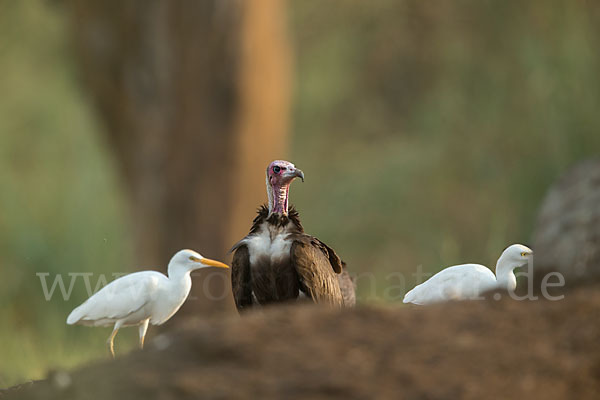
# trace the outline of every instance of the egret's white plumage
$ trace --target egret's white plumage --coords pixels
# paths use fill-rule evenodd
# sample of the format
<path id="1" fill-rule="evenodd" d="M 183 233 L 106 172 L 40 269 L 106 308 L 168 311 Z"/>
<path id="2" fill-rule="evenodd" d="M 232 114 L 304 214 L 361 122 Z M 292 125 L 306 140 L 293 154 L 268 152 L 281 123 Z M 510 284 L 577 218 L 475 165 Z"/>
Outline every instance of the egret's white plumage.
<path id="1" fill-rule="evenodd" d="M 162 324 L 174 315 L 185 301 L 190 292 L 192 283 L 190 273 L 197 269 L 211 266 L 215 267 L 228 268 L 225 264 L 205 258 L 193 250 L 181 250 L 173 256 L 168 265 L 168 277 L 161 273 L 154 271 L 143 271 L 130 274 L 114 280 L 92 296 L 85 302 L 71 312 L 67 319 L 67 325 L 75 324 L 91 326 L 115 326 L 108 340 L 109 350 L 114 357 L 113 340 L 119 328 L 129 326 L 139 326 L 140 346 L 143 347 L 144 339 L 149 324 L 156 325 Z"/>
<path id="2" fill-rule="evenodd" d="M 478 264 L 467 264 L 454 266 L 444 269 L 425 282 L 415 287 L 405 295 L 403 302 L 422 305 L 453 300 L 470 300 L 478 298 L 487 291 L 500 288 L 512 291 L 516 289 L 516 278 L 514 274 L 514 269 L 527 263 L 533 253 L 528 247 L 518 244 L 510 245 L 502 254 L 496 265 L 496 274 L 486 267 Z"/>

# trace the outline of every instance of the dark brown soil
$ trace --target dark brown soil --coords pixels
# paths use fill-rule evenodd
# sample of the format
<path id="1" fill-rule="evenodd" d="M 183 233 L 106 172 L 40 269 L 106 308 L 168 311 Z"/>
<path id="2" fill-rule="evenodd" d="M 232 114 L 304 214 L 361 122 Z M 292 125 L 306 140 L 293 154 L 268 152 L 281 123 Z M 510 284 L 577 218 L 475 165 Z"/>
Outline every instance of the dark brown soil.
<path id="1" fill-rule="evenodd" d="M 80 369 L 69 374 L 55 374 L 45 381 L 32 384 L 6 394 L 6 399 L 217 399 L 323 399 L 328 398 L 351 399 L 385 398 L 398 399 L 600 399 L 600 286 L 594 285 L 570 290 L 563 301 L 514 301 L 506 298 L 496 301 L 445 304 L 431 307 L 364 307 L 351 310 L 337 311 L 308 305 L 275 307 L 233 318 L 213 321 L 191 320 L 176 330 L 154 338 L 146 350 Z"/>

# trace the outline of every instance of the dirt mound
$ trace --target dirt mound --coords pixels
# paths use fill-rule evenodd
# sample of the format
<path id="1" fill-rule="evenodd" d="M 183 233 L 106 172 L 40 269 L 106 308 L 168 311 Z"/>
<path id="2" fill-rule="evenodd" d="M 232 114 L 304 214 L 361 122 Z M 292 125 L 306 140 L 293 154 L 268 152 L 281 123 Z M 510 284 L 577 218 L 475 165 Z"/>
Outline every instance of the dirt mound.
<path id="1" fill-rule="evenodd" d="M 48 379 L 5 394 L 7 399 L 186 399 L 199 398 L 222 399 L 256 398 L 317 399 L 331 398 L 350 399 L 382 398 L 405 399 L 497 399 L 502 398 L 597 399 L 600 393 L 600 287 L 595 285 L 568 291 L 563 301 L 514 301 L 507 298 L 497 301 L 446 304 L 431 307 L 363 308 L 339 311 L 311 306 L 275 307 L 233 318 L 214 321 L 190 320 L 177 330 L 155 337 L 145 351 L 83 368 L 68 374 L 56 373 Z"/>

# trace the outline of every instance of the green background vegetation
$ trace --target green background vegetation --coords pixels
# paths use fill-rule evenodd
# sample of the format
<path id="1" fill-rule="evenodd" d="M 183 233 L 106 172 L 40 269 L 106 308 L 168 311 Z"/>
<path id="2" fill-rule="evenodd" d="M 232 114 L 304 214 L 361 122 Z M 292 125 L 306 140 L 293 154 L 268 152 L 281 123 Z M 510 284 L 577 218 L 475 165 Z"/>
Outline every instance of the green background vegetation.
<path id="1" fill-rule="evenodd" d="M 432 272 L 457 262 L 476 261 L 492 265 L 502 249 L 511 242 L 529 243 L 539 204 L 550 183 L 574 161 L 597 155 L 600 149 L 600 37 L 599 10 L 586 2 L 508 1 L 310 1 L 290 1 L 290 27 L 295 53 L 295 91 L 290 159 L 306 172 L 307 182 L 292 187 L 292 200 L 301 211 L 306 228 L 336 248 L 355 273 L 373 272 L 376 281 L 359 279 L 359 296 L 362 302 L 397 300 L 385 292 L 389 272 L 406 273 L 408 286 L 412 286 L 410 275 L 419 265 Z M 80 280 L 69 303 L 57 295 L 46 303 L 36 273 L 94 272 L 93 285 L 100 273 L 122 272 L 134 263 L 122 191 L 108 151 L 99 132 L 103 129 L 78 79 L 76 64 L 70 51 L 66 19 L 62 5 L 36 0 L 0 2 L 0 269 L 0 387 L 44 376 L 48 368 L 69 367 L 105 355 L 106 329 L 66 328 L 66 314 L 87 296 Z M 136 333 L 125 331 L 116 346 L 132 348 Z"/>

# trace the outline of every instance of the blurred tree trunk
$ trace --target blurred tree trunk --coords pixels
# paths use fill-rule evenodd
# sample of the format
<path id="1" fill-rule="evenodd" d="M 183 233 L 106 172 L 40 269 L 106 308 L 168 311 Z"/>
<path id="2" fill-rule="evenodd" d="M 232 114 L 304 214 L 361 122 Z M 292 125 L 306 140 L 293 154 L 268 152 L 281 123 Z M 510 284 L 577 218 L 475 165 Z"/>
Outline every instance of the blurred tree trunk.
<path id="1" fill-rule="evenodd" d="M 121 174 L 130 203 L 135 246 L 135 260 L 140 266 L 165 265 L 173 253 L 182 248 L 193 248 L 210 258 L 225 259 L 228 248 L 249 229 L 255 207 L 264 200 L 264 168 L 271 159 L 282 157 L 286 147 L 290 84 L 290 53 L 287 41 L 285 3 L 278 0 L 247 1 L 235 0 L 165 1 L 155 0 L 110 1 L 69 0 L 68 4 L 71 14 L 74 41 L 83 79 L 106 125 L 106 135 Z M 188 309 L 232 307 L 229 285 L 229 275 L 223 272 L 203 271 L 200 275 L 210 274 L 206 283 L 196 279 Z M 202 301 L 205 291 L 222 301 L 214 302 Z"/>

